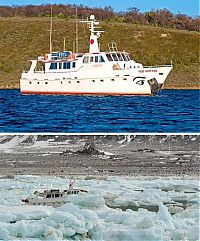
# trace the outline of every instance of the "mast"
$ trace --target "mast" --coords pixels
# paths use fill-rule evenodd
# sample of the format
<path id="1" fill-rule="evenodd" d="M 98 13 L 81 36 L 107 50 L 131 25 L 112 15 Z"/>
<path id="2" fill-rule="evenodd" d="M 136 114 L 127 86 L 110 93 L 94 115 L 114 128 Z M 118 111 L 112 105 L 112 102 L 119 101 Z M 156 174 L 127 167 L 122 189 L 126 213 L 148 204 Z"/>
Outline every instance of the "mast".
<path id="1" fill-rule="evenodd" d="M 65 50 L 66 46 L 65 48 L 66 44 L 66 40 L 64 36 L 63 43 L 63 51 L 65 51 Z"/>
<path id="2" fill-rule="evenodd" d="M 76 42 L 75 40 L 76 44 L 76 48 L 75 51 L 77 54 L 79 50 L 78 47 L 78 20 L 77 7 L 76 8 Z"/>
<path id="3" fill-rule="evenodd" d="M 50 16 L 51 14 L 50 27 L 50 53 L 52 53 L 52 25 L 53 23 L 52 22 L 53 18 L 52 20 L 53 15 L 52 17 L 53 13 L 52 4 L 51 5 L 51 11 Z"/>

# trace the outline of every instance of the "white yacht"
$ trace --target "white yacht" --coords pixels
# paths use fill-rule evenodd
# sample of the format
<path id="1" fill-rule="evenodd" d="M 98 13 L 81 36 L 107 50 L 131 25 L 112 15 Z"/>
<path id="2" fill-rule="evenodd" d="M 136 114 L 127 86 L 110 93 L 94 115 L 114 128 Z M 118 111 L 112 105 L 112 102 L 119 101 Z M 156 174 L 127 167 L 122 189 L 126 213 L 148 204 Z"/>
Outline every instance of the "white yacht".
<path id="1" fill-rule="evenodd" d="M 68 189 L 63 190 L 57 189 L 53 189 L 45 190 L 42 192 L 35 191 L 34 193 L 35 197 L 32 197 L 20 200 L 26 204 L 31 205 L 41 205 L 45 206 L 45 205 L 49 206 L 58 207 L 70 201 L 68 199 L 69 195 L 77 195 L 77 199 L 79 195 L 82 195 L 88 193 L 86 190 L 82 189 L 76 189 L 73 187 L 74 183 L 75 182 L 70 180 L 69 187 Z"/>
<path id="2" fill-rule="evenodd" d="M 129 53 L 125 51 L 118 51 L 116 43 L 112 41 L 108 46 L 108 51 L 101 51 L 98 40 L 103 31 L 96 30 L 96 26 L 100 23 L 95 20 L 95 16 L 91 15 L 89 20 L 80 21 L 89 24 L 90 35 L 89 44 L 89 49 L 88 53 L 74 53 L 70 51 L 53 52 L 50 46 L 50 52 L 44 56 L 40 56 L 35 60 L 31 60 L 31 68 L 27 71 L 23 71 L 20 81 L 20 89 L 22 94 L 52 94 L 75 95 L 151 95 L 158 94 L 172 68 L 172 64 L 160 66 L 145 66 L 132 60 Z"/>

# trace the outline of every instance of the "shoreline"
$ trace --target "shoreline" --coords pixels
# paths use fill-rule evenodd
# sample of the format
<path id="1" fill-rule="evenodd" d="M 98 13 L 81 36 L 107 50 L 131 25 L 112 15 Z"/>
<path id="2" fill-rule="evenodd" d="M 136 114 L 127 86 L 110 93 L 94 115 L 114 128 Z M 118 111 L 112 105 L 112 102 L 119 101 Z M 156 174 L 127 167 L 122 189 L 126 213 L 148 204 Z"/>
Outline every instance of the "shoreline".
<path id="1" fill-rule="evenodd" d="M 78 177 L 83 176 L 87 179 L 103 179 L 107 176 L 138 178 L 142 177 L 163 178 L 175 177 L 179 178 L 183 177 L 187 179 L 188 176 L 198 179 L 200 165 L 199 160 L 199 136 L 188 135 L 172 136 L 170 137 L 166 135 L 156 136 L 151 135 L 145 136 L 124 135 L 92 136 L 88 135 L 68 136 L 62 135 L 58 136 L 44 135 L 31 135 L 27 136 L 23 136 L 3 136 L 0 140 L 0 178 L 12 178 L 17 175 L 22 176 L 26 175 L 41 176 L 57 176 L 61 177 L 68 176 L 74 176 Z"/>

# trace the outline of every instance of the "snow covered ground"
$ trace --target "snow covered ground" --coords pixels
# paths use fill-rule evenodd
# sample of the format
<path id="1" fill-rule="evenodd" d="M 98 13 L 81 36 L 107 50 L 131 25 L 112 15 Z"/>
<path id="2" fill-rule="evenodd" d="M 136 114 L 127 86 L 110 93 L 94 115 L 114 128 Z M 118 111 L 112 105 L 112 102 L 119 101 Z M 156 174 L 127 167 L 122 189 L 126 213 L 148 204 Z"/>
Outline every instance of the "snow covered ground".
<path id="1" fill-rule="evenodd" d="M 84 196 L 78 197 L 75 194 L 70 197 L 69 203 L 57 208 L 42 206 L 29 206 L 22 203 L 20 199 L 32 196 L 34 191 L 52 188 L 59 188 L 63 189 L 68 187 L 69 178 L 54 176 L 42 176 L 22 175 L 20 176 L 0 177 L 0 240 L 50 240 L 121 241 L 144 241 L 149 240 L 153 241 L 188 240 L 194 241 L 199 240 L 199 184 L 197 178 L 188 176 L 182 177 L 136 177 L 102 176 L 97 177 L 89 176 L 82 176 L 76 177 L 76 182 L 75 187 L 87 189 L 89 193 Z"/>

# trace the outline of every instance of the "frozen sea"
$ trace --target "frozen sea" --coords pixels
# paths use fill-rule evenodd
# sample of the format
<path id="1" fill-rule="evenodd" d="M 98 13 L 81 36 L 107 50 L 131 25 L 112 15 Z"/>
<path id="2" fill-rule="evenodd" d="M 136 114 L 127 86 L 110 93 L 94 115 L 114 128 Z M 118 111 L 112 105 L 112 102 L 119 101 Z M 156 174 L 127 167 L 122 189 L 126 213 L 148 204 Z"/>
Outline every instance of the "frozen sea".
<path id="1" fill-rule="evenodd" d="M 195 241 L 199 240 L 199 186 L 198 179 L 190 176 L 180 177 L 129 177 L 103 176 L 99 177 L 93 176 L 80 176 L 76 177 L 76 187 L 88 190 L 88 194 L 84 196 L 71 195 L 68 203 L 60 207 L 55 208 L 48 206 L 29 206 L 22 203 L 20 199 L 32 196 L 35 190 L 43 190 L 49 188 L 59 188 L 63 189 L 67 187 L 69 182 L 69 177 L 49 176 L 44 176 L 19 175 L 15 176 L 1 176 L 0 181 L 0 240 L 21 240 L 25 241 L 32 240 L 61 240 L 94 241 L 155 241 L 188 240 Z"/>

